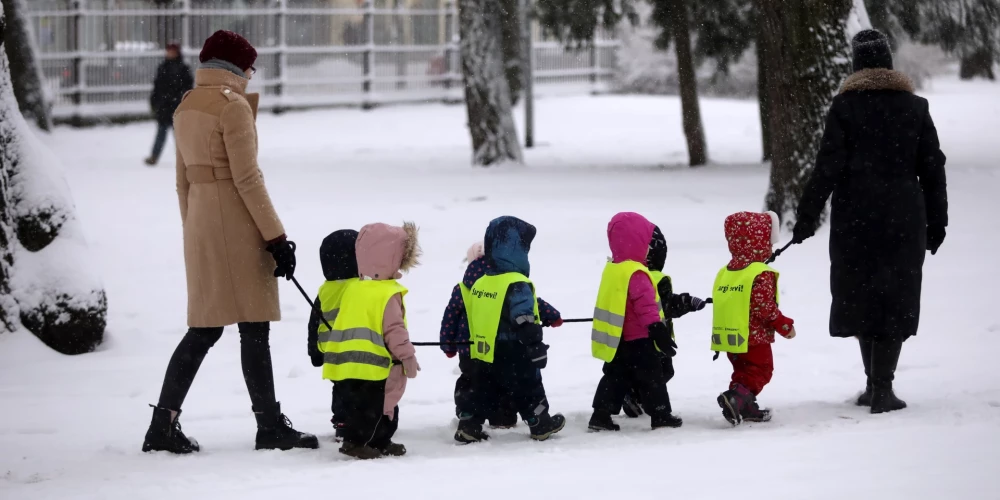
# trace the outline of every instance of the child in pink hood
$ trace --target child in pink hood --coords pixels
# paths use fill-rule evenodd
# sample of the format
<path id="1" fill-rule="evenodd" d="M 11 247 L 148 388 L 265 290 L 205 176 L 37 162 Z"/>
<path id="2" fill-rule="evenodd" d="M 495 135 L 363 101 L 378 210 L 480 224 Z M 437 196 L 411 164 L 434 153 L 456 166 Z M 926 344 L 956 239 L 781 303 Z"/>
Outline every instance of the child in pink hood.
<path id="1" fill-rule="evenodd" d="M 620 430 L 610 417 L 619 407 L 627 392 L 634 386 L 639 392 L 654 429 L 668 427 L 671 417 L 668 408 L 666 387 L 663 383 L 662 367 L 657 354 L 657 347 L 663 351 L 676 348 L 664 320 L 656 290 L 647 268 L 647 258 L 653 243 L 655 226 L 640 214 L 626 212 L 615 215 L 609 223 L 607 231 L 612 257 L 609 269 L 615 264 L 638 265 L 639 269 L 628 278 L 627 285 L 602 281 L 602 289 L 617 289 L 626 295 L 624 312 L 620 338 L 606 341 L 617 345 L 613 358 L 604 365 L 602 378 L 597 389 L 593 404 L 594 412 L 588 427 L 593 431 Z M 599 336 L 595 328 L 595 341 Z"/>
<path id="2" fill-rule="evenodd" d="M 344 360 L 345 364 L 361 365 L 365 363 L 390 368 L 387 380 L 371 380 L 378 377 L 355 377 L 337 381 L 335 386 L 342 400 L 347 414 L 342 453 L 364 459 L 403 455 L 406 451 L 405 446 L 390 441 L 398 426 L 399 411 L 398 404 L 405 390 L 407 378 L 415 378 L 420 368 L 407 330 L 403 297 L 407 290 L 395 281 L 402 276 L 400 271 L 406 271 L 417 265 L 420 252 L 415 224 L 406 223 L 401 227 L 378 223 L 364 226 L 359 233 L 356 244 L 357 263 L 360 280 L 345 291 L 340 311 L 333 327 L 345 335 L 344 348 L 336 350 L 341 354 L 348 354 L 358 340 L 357 332 L 366 330 L 365 325 L 355 325 L 350 318 L 361 318 L 361 323 L 381 317 L 381 336 L 373 335 L 363 337 L 376 345 L 383 343 L 391 360 L 366 352 L 361 353 L 360 362 L 356 359 Z M 384 297 L 389 295 L 382 311 L 372 297 Z"/>

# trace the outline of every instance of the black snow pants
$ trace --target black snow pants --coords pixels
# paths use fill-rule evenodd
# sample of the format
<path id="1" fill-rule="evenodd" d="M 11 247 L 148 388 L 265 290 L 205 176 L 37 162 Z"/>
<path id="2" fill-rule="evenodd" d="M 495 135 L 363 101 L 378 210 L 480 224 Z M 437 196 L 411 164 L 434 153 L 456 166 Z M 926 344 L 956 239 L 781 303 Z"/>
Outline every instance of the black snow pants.
<path id="1" fill-rule="evenodd" d="M 456 416 L 462 419 L 462 414 L 471 415 L 477 412 L 487 412 L 481 416 L 489 420 L 490 425 L 506 427 L 516 425 L 518 412 L 513 400 L 499 384 L 491 383 L 490 379 L 485 379 L 481 387 L 476 387 L 477 370 L 482 363 L 472 359 L 469 354 L 459 354 L 459 366 L 461 374 L 456 381 L 454 398 L 456 407 Z"/>
<path id="2" fill-rule="evenodd" d="M 492 364 L 472 359 L 475 366 L 472 384 L 474 408 L 472 412 L 475 421 L 480 424 L 500 410 L 504 400 L 509 401 L 523 420 L 527 421 L 548 411 L 548 404 L 539 370 L 533 365 L 524 345 L 517 341 L 496 341 L 494 361 Z"/>
<path id="3" fill-rule="evenodd" d="M 593 404 L 594 410 L 614 414 L 619 410 L 626 394 L 630 389 L 635 388 L 642 402 L 644 410 L 652 417 L 663 416 L 670 413 L 668 396 L 664 379 L 662 361 L 651 340 L 647 338 L 621 342 L 613 361 L 604 364 L 603 371 L 604 375 L 598 385 Z"/>
<path id="4" fill-rule="evenodd" d="M 336 382 L 334 388 L 343 407 L 344 420 L 344 441 L 358 445 L 365 445 L 378 449 L 385 449 L 390 443 L 398 427 L 399 415 L 399 410 L 398 406 L 394 408 L 394 415 L 391 419 L 383 414 L 383 409 L 385 394 L 385 381 L 344 380 Z"/>
<path id="5" fill-rule="evenodd" d="M 222 336 L 224 327 L 195 328 L 191 327 L 176 348 L 169 362 L 164 379 L 158 403 L 159 407 L 179 411 L 201 365 L 208 352 Z M 267 413 L 277 410 L 272 365 L 269 347 L 269 322 L 239 323 L 242 370 L 254 412 Z"/>

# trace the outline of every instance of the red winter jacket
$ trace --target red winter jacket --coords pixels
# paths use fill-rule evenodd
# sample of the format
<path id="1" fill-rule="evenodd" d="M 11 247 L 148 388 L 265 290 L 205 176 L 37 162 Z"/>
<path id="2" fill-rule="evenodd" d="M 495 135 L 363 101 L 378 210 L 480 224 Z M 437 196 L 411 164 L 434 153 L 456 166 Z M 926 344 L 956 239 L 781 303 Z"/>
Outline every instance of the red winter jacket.
<path id="1" fill-rule="evenodd" d="M 772 248 L 778 232 L 778 218 L 773 212 L 764 213 L 740 212 L 725 218 L 725 232 L 732 258 L 727 267 L 733 271 L 744 269 L 754 262 L 765 262 L 772 254 Z M 781 313 L 775 300 L 777 280 L 773 272 L 764 272 L 755 279 L 751 293 L 750 318 L 750 346 L 760 345 L 773 343 L 775 330 L 784 336 L 791 331 L 794 321 Z"/>

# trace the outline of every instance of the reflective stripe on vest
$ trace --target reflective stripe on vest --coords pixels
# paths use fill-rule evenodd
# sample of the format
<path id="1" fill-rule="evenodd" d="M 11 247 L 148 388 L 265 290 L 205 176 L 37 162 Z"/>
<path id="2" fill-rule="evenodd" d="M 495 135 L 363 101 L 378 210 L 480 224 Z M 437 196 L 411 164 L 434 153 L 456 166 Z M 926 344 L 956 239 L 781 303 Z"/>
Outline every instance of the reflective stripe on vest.
<path id="1" fill-rule="evenodd" d="M 748 352 L 750 332 L 750 308 L 753 283 L 757 276 L 764 272 L 774 272 L 777 284 L 778 271 L 762 263 L 753 263 L 743 270 L 731 271 L 725 266 L 718 272 L 713 289 L 713 326 L 711 340 L 711 350 L 739 354 Z M 776 285 L 776 302 L 778 301 Z"/>
<path id="2" fill-rule="evenodd" d="M 655 292 L 656 287 L 650 272 L 644 265 L 633 261 L 625 261 L 620 263 L 608 263 L 603 272 L 596 305 L 593 315 L 594 319 L 592 331 L 592 353 L 594 357 L 608 363 L 613 360 L 621 341 L 623 327 L 625 320 L 625 312 L 628 295 L 629 282 L 635 273 L 641 272 L 649 276 Z M 661 321 L 664 317 L 658 291 L 656 291 L 656 299 Z"/>
<path id="3" fill-rule="evenodd" d="M 320 302 L 320 309 L 322 312 L 322 316 L 326 321 L 320 321 L 317 330 L 318 336 L 317 345 L 322 353 L 322 348 L 319 344 L 329 341 L 329 330 L 326 325 L 327 322 L 332 326 L 335 322 L 340 310 L 341 302 L 345 291 L 352 284 L 358 281 L 357 277 L 343 280 L 327 281 L 322 284 L 317 294 Z"/>
<path id="4" fill-rule="evenodd" d="M 509 286 L 515 283 L 526 283 L 530 286 L 534 297 L 534 288 L 532 282 L 526 277 L 519 273 L 507 273 L 499 275 L 484 276 L 475 282 L 471 290 L 461 285 L 470 331 L 470 339 L 473 343 L 470 349 L 470 357 L 488 363 L 493 363 L 497 332 L 500 326 L 501 316 L 506 295 Z M 535 296 L 533 312 L 536 324 L 540 323 L 537 298 Z"/>
<path id="5" fill-rule="evenodd" d="M 319 333 L 319 347 L 324 359 L 323 377 L 332 381 L 355 380 L 380 381 L 388 378 L 392 362 L 392 357 L 385 345 L 382 327 L 385 308 L 391 298 L 398 293 L 404 297 L 408 290 L 394 280 L 356 280 L 343 291 L 339 310 L 331 332 L 326 330 L 324 325 Z"/>

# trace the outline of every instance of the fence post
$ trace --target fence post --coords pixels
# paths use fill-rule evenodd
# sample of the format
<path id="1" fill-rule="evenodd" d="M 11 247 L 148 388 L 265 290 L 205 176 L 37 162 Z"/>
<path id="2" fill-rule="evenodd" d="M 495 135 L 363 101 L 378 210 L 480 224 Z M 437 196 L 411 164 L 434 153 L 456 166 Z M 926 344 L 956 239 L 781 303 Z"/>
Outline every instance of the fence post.
<path id="1" fill-rule="evenodd" d="M 596 90 L 597 79 L 599 67 L 598 62 L 598 43 L 599 41 L 596 36 L 591 43 L 589 49 L 589 79 L 592 87 L 592 91 Z"/>
<path id="2" fill-rule="evenodd" d="M 454 3 L 450 0 L 444 3 L 445 10 L 444 29 L 444 48 L 443 55 L 444 87 L 446 91 L 450 89 L 452 82 L 453 60 L 454 14 Z M 445 97 L 447 98 L 447 92 Z"/>
<path id="3" fill-rule="evenodd" d="M 287 62 L 287 0 L 277 0 L 278 4 L 277 25 L 278 44 L 277 63 L 274 71 L 278 81 L 274 93 L 278 96 L 279 104 L 275 109 L 280 111 L 280 102 L 284 87 Z"/>
<path id="4" fill-rule="evenodd" d="M 393 0 L 393 22 L 391 31 L 392 43 L 396 50 L 395 54 L 396 86 L 396 90 L 402 90 L 406 88 L 407 65 L 409 58 L 409 52 L 404 51 L 401 47 L 403 39 L 403 18 L 399 11 L 402 3 L 401 0 Z"/>
<path id="5" fill-rule="evenodd" d="M 84 102 L 84 95 L 83 91 L 86 86 L 86 69 L 83 56 L 85 39 L 84 31 L 85 19 L 84 21 L 85 11 L 84 0 L 73 0 L 73 6 L 75 13 L 73 17 L 74 35 L 74 63 L 73 61 L 75 79 L 74 83 L 75 91 L 74 90 L 72 101 L 76 109 L 74 113 L 74 121 L 80 119 L 79 111 L 81 106 Z"/>
<path id="6" fill-rule="evenodd" d="M 533 43 L 533 27 L 532 22 L 533 18 L 531 14 L 532 0 L 520 0 L 520 11 L 522 30 L 522 38 L 524 65 L 523 79 L 525 114 L 525 147 L 530 148 L 534 147 L 534 72 L 535 61 Z"/>
<path id="7" fill-rule="evenodd" d="M 363 55 L 363 86 L 362 109 L 371 109 L 373 106 L 370 100 L 370 96 L 372 84 L 372 75 L 374 63 L 375 34 L 374 23 L 374 0 L 365 0 L 364 7 L 365 11 L 364 16 L 364 21 L 366 37 L 366 46 Z"/>
<path id="8" fill-rule="evenodd" d="M 181 47 L 182 47 L 183 53 L 189 54 L 194 52 L 191 46 L 190 19 L 190 0 L 180 0 Z"/>

